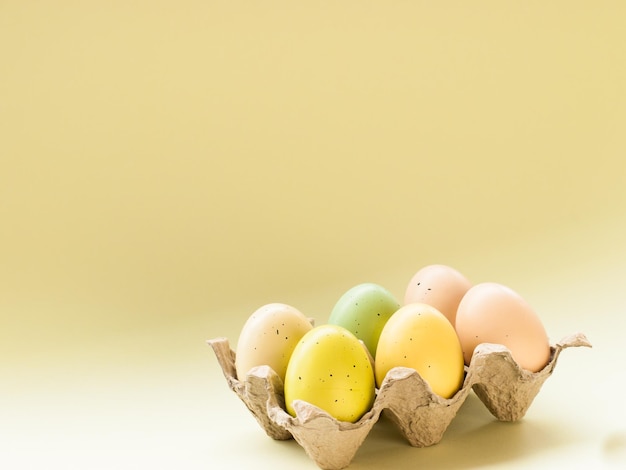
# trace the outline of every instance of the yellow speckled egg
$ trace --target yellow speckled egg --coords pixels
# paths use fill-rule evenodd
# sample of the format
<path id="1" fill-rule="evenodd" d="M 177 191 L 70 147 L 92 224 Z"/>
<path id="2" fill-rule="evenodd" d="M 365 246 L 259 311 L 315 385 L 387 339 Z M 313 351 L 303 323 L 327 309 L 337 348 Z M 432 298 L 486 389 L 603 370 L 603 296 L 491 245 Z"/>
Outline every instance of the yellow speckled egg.
<path id="1" fill-rule="evenodd" d="M 470 281 L 461 273 L 455 269 L 449 266 L 440 264 L 432 264 L 424 267 L 417 271 L 411 279 L 406 289 L 404 301 L 405 304 L 414 303 L 425 303 L 434 307 L 446 316 L 452 325 L 455 325 L 456 312 L 459 304 L 462 298 L 472 285 Z"/>
<path id="2" fill-rule="evenodd" d="M 431 305 L 420 303 L 411 303 L 400 308 L 387 322 L 381 333 L 376 354 L 375 371 L 376 381 L 379 387 L 388 373 L 393 367 L 406 367 L 415 369 L 430 386 L 433 392 L 445 398 L 450 398 L 461 388 L 464 378 L 464 364 L 461 346 L 454 328 L 445 316 Z"/>
<path id="3" fill-rule="evenodd" d="M 248 318 L 241 331 L 237 344 L 235 364 L 238 380 L 243 380 L 248 372 L 255 366 L 268 365 L 284 380 L 285 374 L 290 357 L 297 343 L 312 327 L 311 322 L 297 309 L 289 305 L 281 303 L 270 303 L 259 308 Z"/>
<path id="4" fill-rule="evenodd" d="M 551 352 L 548 335 L 541 321 L 532 308 L 519 294 L 508 287 L 494 282 L 485 282 L 473 286 L 465 295 L 459 304 L 456 320 L 456 329 L 463 348 L 465 363 L 469 365 L 475 348 L 482 343 L 491 343 L 505 345 L 521 368 L 534 372 L 541 370 L 549 361 Z"/>
<path id="5" fill-rule="evenodd" d="M 305 334 L 295 348 L 288 365 L 285 377 L 284 390 L 286 409 L 291 415 L 295 416 L 293 405 L 294 400 L 301 400 L 321 408 L 340 421 L 355 422 L 372 407 L 375 395 L 375 381 L 372 366 L 366 349 L 353 333 L 338 325 L 320 325 Z"/>

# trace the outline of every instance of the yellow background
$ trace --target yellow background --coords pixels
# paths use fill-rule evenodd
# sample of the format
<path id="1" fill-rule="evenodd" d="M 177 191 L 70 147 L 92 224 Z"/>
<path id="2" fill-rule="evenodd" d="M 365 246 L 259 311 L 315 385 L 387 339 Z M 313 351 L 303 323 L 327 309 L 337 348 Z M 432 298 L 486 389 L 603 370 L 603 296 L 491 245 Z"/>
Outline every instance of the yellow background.
<path id="1" fill-rule="evenodd" d="M 396 466 L 422 458 L 432 468 L 546 463 L 568 456 L 581 463 L 612 459 L 626 448 L 625 408 L 608 400 L 619 388 L 611 366 L 626 359 L 616 337 L 623 323 L 626 220 L 626 5 L 620 1 L 491 2 L 264 2 L 188 1 L 77 2 L 0 1 L 0 413 L 0 439 L 16 469 L 42 459 L 47 468 L 147 468 L 145 464 L 191 468 L 238 468 L 262 458 L 275 468 L 314 467 L 297 445 L 270 443 L 226 386 L 205 339 L 226 335 L 233 344 L 245 319 L 255 308 L 272 301 L 288 302 L 323 324 L 338 297 L 353 284 L 377 281 L 401 298 L 414 271 L 429 263 L 451 264 L 476 282 L 490 280 L 505 283 L 525 296 L 541 315 L 553 342 L 574 331 L 586 331 L 595 348 L 565 352 L 548 389 L 524 424 L 504 431 L 474 402 L 441 446 L 416 451 L 378 431 L 354 463 L 356 469 L 385 463 L 378 449 L 393 446 Z M 227 447 L 240 438 L 250 449 L 226 463 Z M 465 464 L 451 456 L 461 448 L 469 456 Z M 500 450 L 485 451 L 496 437 Z"/>

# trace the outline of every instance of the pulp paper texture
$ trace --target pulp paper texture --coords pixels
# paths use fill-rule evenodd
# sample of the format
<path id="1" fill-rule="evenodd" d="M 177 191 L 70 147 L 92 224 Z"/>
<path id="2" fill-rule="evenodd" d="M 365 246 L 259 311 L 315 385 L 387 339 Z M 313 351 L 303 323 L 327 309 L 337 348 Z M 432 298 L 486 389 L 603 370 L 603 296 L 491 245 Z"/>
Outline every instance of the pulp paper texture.
<path id="1" fill-rule="evenodd" d="M 432 392 L 430 387 L 414 369 L 397 367 L 389 371 L 379 390 L 372 408 L 355 423 L 339 421 L 320 408 L 302 401 L 294 401 L 295 418 L 285 411 L 282 380 L 269 366 L 254 367 L 245 378 L 236 378 L 235 355 L 225 337 L 208 340 L 216 355 L 229 386 L 241 399 L 270 437 L 283 440 L 293 438 L 302 446 L 307 454 L 321 469 L 336 470 L 347 467 L 383 411 L 396 424 L 411 446 L 424 447 L 438 443 L 472 389 L 495 417 L 503 421 L 515 421 L 523 417 L 546 379 L 552 374 L 561 351 L 567 347 L 591 346 L 584 334 L 579 333 L 564 338 L 551 348 L 550 361 L 541 371 L 534 373 L 520 368 L 506 347 L 487 343 L 478 346 L 467 370 L 462 388 L 451 398 L 445 399 Z"/>

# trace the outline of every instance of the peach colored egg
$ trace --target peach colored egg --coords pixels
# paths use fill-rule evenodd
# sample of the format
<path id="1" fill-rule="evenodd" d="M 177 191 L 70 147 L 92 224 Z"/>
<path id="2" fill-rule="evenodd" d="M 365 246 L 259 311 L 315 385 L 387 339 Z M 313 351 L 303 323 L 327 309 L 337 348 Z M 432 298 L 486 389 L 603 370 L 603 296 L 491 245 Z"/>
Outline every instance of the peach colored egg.
<path id="1" fill-rule="evenodd" d="M 417 303 L 425 303 L 434 307 L 446 316 L 452 325 L 455 325 L 456 312 L 459 304 L 462 298 L 472 285 L 470 281 L 462 274 L 454 268 L 445 265 L 437 264 L 433 264 L 424 267 L 417 271 L 410 281 L 405 292 L 404 304 Z"/>
<path id="2" fill-rule="evenodd" d="M 497 283 L 485 282 L 476 285 L 469 289 L 460 301 L 456 317 L 456 329 L 463 351 L 465 363 L 469 365 L 475 348 L 482 343 L 501 344 L 508 348 L 516 362 L 524 369 L 534 372 L 541 370 L 550 360 L 550 344 L 546 331 L 540 319 L 529 304 L 517 293 L 508 287 Z"/>

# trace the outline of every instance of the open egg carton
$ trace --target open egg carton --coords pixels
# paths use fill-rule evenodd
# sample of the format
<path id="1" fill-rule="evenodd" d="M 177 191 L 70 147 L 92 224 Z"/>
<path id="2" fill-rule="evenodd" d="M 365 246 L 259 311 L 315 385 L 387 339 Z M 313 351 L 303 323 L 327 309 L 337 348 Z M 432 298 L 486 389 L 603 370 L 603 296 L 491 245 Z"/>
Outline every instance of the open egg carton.
<path id="1" fill-rule="evenodd" d="M 484 343 L 478 346 L 466 371 L 462 387 L 453 397 L 446 399 L 432 392 L 430 387 L 415 370 L 403 367 L 391 368 L 378 390 L 372 408 L 354 423 L 337 420 L 321 409 L 306 402 L 297 400 L 293 404 L 297 417 L 292 416 L 285 411 L 282 380 L 269 366 L 254 367 L 243 380 L 236 377 L 235 354 L 226 338 L 217 338 L 207 341 L 214 351 L 229 386 L 245 404 L 268 435 L 277 440 L 295 439 L 304 449 L 309 457 L 322 469 L 335 470 L 347 467 L 383 411 L 398 427 L 411 446 L 424 447 L 438 443 L 472 389 L 492 414 L 500 421 L 516 421 L 523 417 L 543 384 L 552 373 L 562 350 L 569 347 L 591 346 L 584 334 L 578 333 L 564 338 L 552 347 L 549 363 L 539 372 L 530 372 L 519 367 L 506 346 Z"/>

